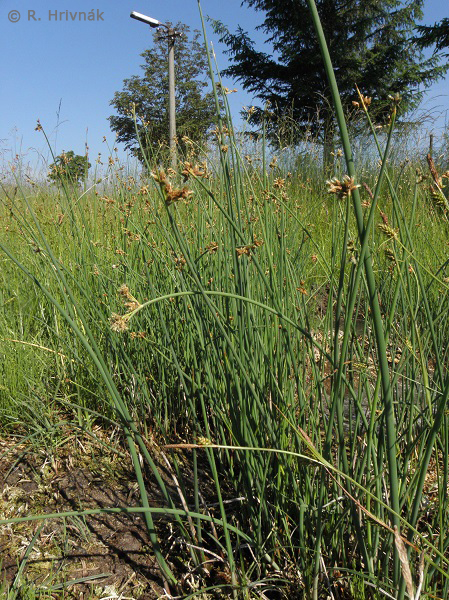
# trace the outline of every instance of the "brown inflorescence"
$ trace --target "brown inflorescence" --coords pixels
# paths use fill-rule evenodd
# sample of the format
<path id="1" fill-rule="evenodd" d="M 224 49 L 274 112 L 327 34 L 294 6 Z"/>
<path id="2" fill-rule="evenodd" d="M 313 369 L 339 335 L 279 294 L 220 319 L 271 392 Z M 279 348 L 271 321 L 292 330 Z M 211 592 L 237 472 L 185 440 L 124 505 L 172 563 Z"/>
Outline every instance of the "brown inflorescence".
<path id="1" fill-rule="evenodd" d="M 254 234 L 253 238 L 253 242 L 254 243 L 243 246 L 237 247 L 236 250 L 237 256 L 240 257 L 244 255 L 250 256 L 253 251 L 258 247 L 262 246 L 264 243 L 264 241 L 259 239 Z"/>
<path id="2" fill-rule="evenodd" d="M 123 333 L 128 330 L 128 323 L 126 318 L 113 312 L 109 320 L 111 330 L 117 333 Z"/>
<path id="3" fill-rule="evenodd" d="M 357 189 L 361 185 L 356 185 L 354 178 L 347 175 L 345 175 L 341 181 L 335 177 L 327 181 L 326 183 L 328 187 L 328 193 L 336 194 L 338 198 L 342 199 L 347 197 L 351 194 L 353 190 Z"/>
<path id="4" fill-rule="evenodd" d="M 185 182 L 190 178 L 188 177 L 192 176 L 203 178 L 207 178 L 209 175 L 206 167 L 206 163 L 202 163 L 201 165 L 196 164 L 194 165 L 189 162 L 184 162 L 184 168 L 181 173 L 182 173 Z"/>
<path id="5" fill-rule="evenodd" d="M 186 200 L 193 194 L 193 191 L 189 190 L 186 186 L 181 189 L 174 189 L 168 180 L 165 172 L 162 170 L 157 173 L 152 172 L 151 175 L 155 181 L 159 184 L 164 194 L 165 198 L 165 202 L 167 206 L 171 205 L 173 203 L 183 199 Z"/>

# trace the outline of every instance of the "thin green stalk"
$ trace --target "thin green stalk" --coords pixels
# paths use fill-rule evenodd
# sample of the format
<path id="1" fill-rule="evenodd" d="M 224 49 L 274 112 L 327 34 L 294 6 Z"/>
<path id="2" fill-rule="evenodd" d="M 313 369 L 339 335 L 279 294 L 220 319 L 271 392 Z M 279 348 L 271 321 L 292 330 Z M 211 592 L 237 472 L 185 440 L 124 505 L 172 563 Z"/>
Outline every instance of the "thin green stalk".
<path id="1" fill-rule="evenodd" d="M 381 375 L 387 437 L 388 472 L 391 502 L 394 513 L 392 520 L 393 525 L 399 527 L 399 520 L 397 516 L 400 510 L 397 460 L 396 453 L 397 436 L 395 422 L 393 401 L 382 319 L 370 253 L 367 250 L 364 263 L 374 330 L 377 344 L 379 365 Z M 349 176 L 355 179 L 356 174 L 352 152 L 341 101 L 331 59 L 317 9 L 314 0 L 308 0 L 309 6 L 324 62 L 326 72 L 330 86 Z M 354 210 L 361 244 L 363 244 L 367 232 L 365 228 L 359 192 L 356 187 L 352 194 Z M 399 564 L 397 554 L 395 553 L 393 576 L 395 585 L 398 585 L 399 575 Z"/>

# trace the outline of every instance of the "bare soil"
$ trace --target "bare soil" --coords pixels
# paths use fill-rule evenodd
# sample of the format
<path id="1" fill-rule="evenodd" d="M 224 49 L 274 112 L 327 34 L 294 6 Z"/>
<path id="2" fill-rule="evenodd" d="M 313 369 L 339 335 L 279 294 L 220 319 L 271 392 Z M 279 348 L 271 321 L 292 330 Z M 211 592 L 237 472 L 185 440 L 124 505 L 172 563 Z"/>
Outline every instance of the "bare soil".
<path id="1" fill-rule="evenodd" d="M 2 580 L 10 585 L 14 580 L 25 552 L 38 528 L 44 524 L 27 560 L 21 581 L 40 589 L 51 588 L 53 597 L 85 599 L 90 598 L 121 597 L 151 600 L 164 596 L 163 582 L 154 557 L 145 525 L 140 515 L 102 513 L 83 517 L 58 518 L 14 524 L 0 525 L 0 589 Z M 0 439 L 0 519 L 109 507 L 139 506 L 138 489 L 130 461 L 85 438 L 66 432 L 68 442 L 46 450 L 40 446 L 17 445 L 17 436 Z M 158 532 L 169 562 L 178 573 L 182 565 L 176 564 L 177 545 L 168 523 L 160 519 Z M 149 481 L 147 487 L 151 505 L 164 506 L 159 489 Z M 58 592 L 54 587 L 78 579 L 84 579 L 98 576 L 90 581 L 73 584 Z M 95 433 L 100 438 L 105 435 L 98 429 Z"/>

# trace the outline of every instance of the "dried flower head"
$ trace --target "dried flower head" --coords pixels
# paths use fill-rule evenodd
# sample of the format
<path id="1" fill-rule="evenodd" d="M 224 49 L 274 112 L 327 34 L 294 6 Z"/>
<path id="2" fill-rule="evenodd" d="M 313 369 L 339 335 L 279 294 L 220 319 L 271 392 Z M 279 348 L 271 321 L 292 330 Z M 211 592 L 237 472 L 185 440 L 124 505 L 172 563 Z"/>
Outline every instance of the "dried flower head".
<path id="1" fill-rule="evenodd" d="M 250 257 L 253 251 L 264 244 L 264 242 L 262 239 L 258 239 L 256 235 L 254 234 L 253 238 L 253 242 L 254 243 L 243 246 L 237 247 L 236 250 L 237 255 L 239 258 L 244 255 L 246 255 Z"/>
<path id="2" fill-rule="evenodd" d="M 372 99 L 371 97 L 363 96 L 365 95 L 360 95 L 360 99 L 364 110 L 367 110 L 370 105 L 371 105 Z"/>
<path id="3" fill-rule="evenodd" d="M 151 172 L 151 175 L 155 181 L 159 184 L 163 192 L 165 197 L 165 201 L 167 206 L 171 205 L 172 203 L 182 199 L 187 200 L 194 192 L 185 187 L 181 189 L 173 189 L 170 183 L 167 178 L 167 176 L 163 170 L 158 173 Z"/>
<path id="4" fill-rule="evenodd" d="M 435 187 L 430 183 L 429 190 L 431 199 L 436 207 L 445 210 L 449 210 L 449 202 L 442 191 L 439 187 Z"/>
<path id="5" fill-rule="evenodd" d="M 428 188 L 430 195 L 432 201 L 436 207 L 444 211 L 449 211 L 449 201 L 444 192 L 443 178 L 448 180 L 449 172 L 445 172 L 440 177 L 430 152 L 427 156 L 427 160 L 433 183 L 429 184 Z"/>
<path id="6" fill-rule="evenodd" d="M 181 189 L 172 189 L 171 186 L 166 186 L 164 192 L 165 190 L 166 205 L 169 206 L 174 202 L 178 201 L 182 199 L 187 200 L 192 194 L 193 196 L 193 191 L 188 189 L 186 186 Z"/>
<path id="7" fill-rule="evenodd" d="M 300 293 L 304 295 L 308 295 L 308 292 L 305 286 L 305 281 L 303 280 L 300 281 L 300 286 L 295 289 L 300 292 Z"/>
<path id="8" fill-rule="evenodd" d="M 432 157 L 430 153 L 426 156 L 427 160 L 432 177 L 436 185 L 441 188 L 442 186 L 442 179 L 439 175 Z"/>
<path id="9" fill-rule="evenodd" d="M 285 186 L 285 179 L 281 178 L 277 178 L 274 180 L 273 187 L 279 189 L 283 189 Z"/>
<path id="10" fill-rule="evenodd" d="M 212 443 L 209 439 L 205 437 L 199 436 L 196 441 L 199 446 L 208 446 L 212 445 Z"/>
<path id="11" fill-rule="evenodd" d="M 119 295 L 125 300 L 124 305 L 127 308 L 128 312 L 134 311 L 141 306 L 140 302 L 131 294 L 129 289 L 126 284 L 122 284 L 118 291 Z"/>
<path id="12" fill-rule="evenodd" d="M 123 296 L 124 298 L 129 299 L 130 297 L 130 291 L 127 285 L 126 284 L 122 284 L 119 289 L 118 291 L 119 295 Z"/>
<path id="13" fill-rule="evenodd" d="M 133 339 L 145 339 L 147 336 L 146 332 L 142 331 L 138 332 L 130 332 L 130 337 Z"/>
<path id="14" fill-rule="evenodd" d="M 109 320 L 111 330 L 117 333 L 123 333 L 128 330 L 128 324 L 127 319 L 123 316 L 119 315 L 113 312 Z"/>
<path id="15" fill-rule="evenodd" d="M 353 106 L 359 107 L 361 103 L 361 105 L 363 110 L 366 112 L 368 111 L 368 107 L 371 105 L 372 99 L 371 97 L 365 96 L 361 93 L 357 85 L 356 84 L 356 88 L 358 96 L 360 102 L 354 101 L 352 102 Z"/>
<path id="16" fill-rule="evenodd" d="M 237 255 L 239 258 L 244 255 L 250 256 L 252 248 L 252 245 L 249 245 L 245 246 L 241 246 L 236 248 L 236 251 Z"/>
<path id="17" fill-rule="evenodd" d="M 161 170 L 157 173 L 153 172 L 151 172 L 151 176 L 157 183 L 162 184 L 168 183 L 167 176 L 163 170 Z"/>
<path id="18" fill-rule="evenodd" d="M 204 178 L 208 177 L 208 175 L 205 162 L 201 165 L 196 164 L 194 165 L 189 162 L 184 162 L 184 170 L 183 168 L 182 173 L 184 180 L 184 182 L 188 180 L 191 175 L 197 177 Z"/>
<path id="19" fill-rule="evenodd" d="M 179 271 L 181 271 L 186 264 L 187 262 L 185 258 L 182 254 L 178 256 L 174 254 L 173 257 L 174 262 L 175 264 L 175 268 Z"/>
<path id="20" fill-rule="evenodd" d="M 380 215 L 384 224 L 387 225 L 389 225 L 388 216 L 383 211 L 379 209 Z"/>
<path id="21" fill-rule="evenodd" d="M 135 310 L 140 307 L 140 303 L 136 301 L 130 301 L 124 303 L 125 308 L 130 312 Z"/>
<path id="22" fill-rule="evenodd" d="M 66 165 L 70 162 L 71 158 L 63 151 L 61 154 L 61 158 L 63 163 Z"/>
<path id="23" fill-rule="evenodd" d="M 221 88 L 225 94 L 236 93 L 238 90 L 234 88 L 232 90 L 224 86 L 219 82 L 216 85 L 217 88 Z"/>
<path id="24" fill-rule="evenodd" d="M 256 247 L 256 248 L 261 246 L 265 243 L 264 242 L 262 239 L 258 239 L 256 235 L 254 233 L 253 238 L 254 247 Z"/>
<path id="25" fill-rule="evenodd" d="M 215 253 L 218 249 L 218 243 L 216 242 L 211 242 L 207 247 L 206 245 L 206 250 L 211 254 Z"/>
<path id="26" fill-rule="evenodd" d="M 361 186 L 355 184 L 354 178 L 347 175 L 345 175 L 341 181 L 335 177 L 327 181 L 326 183 L 328 187 L 328 193 L 336 194 L 340 199 L 348 197 L 352 192 L 352 191 Z"/>

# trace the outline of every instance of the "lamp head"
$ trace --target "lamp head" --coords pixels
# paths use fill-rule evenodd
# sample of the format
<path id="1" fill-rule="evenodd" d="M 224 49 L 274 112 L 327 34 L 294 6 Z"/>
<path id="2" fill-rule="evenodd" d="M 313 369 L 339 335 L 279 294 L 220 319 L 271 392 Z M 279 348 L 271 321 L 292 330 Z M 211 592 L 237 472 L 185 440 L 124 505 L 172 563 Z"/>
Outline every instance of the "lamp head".
<path id="1" fill-rule="evenodd" d="M 130 17 L 137 20 L 149 25 L 154 28 L 157 28 L 162 25 L 162 23 L 155 19 L 142 14 L 135 11 L 130 12 Z"/>

